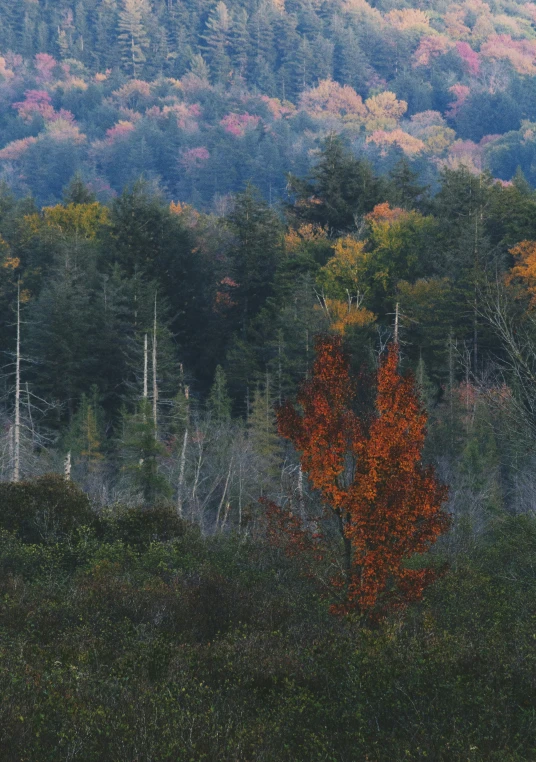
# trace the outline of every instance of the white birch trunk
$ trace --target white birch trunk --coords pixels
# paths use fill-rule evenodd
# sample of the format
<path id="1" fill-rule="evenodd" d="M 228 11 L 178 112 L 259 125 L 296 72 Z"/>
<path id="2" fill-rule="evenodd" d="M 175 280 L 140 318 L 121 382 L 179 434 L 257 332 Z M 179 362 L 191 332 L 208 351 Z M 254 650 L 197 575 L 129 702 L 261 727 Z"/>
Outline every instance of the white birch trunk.
<path id="1" fill-rule="evenodd" d="M 148 397 L 148 337 L 146 332 L 144 339 L 144 362 L 143 385 L 143 397 L 146 401 Z"/>
<path id="2" fill-rule="evenodd" d="M 218 531 L 220 520 L 221 511 L 224 506 L 232 470 L 233 463 L 233 459 L 231 458 L 223 492 L 222 497 L 219 504 L 217 512 L 216 521 L 216 531 Z M 223 525 L 222 523 L 221 529 L 223 529 Z M 225 524 L 225 518 L 224 521 Z"/>
<path id="3" fill-rule="evenodd" d="M 155 296 L 154 319 L 153 332 L 152 363 L 153 381 L 153 417 L 155 433 L 155 440 L 158 434 L 157 429 L 158 390 L 157 381 L 157 315 L 156 310 L 157 306 L 156 297 L 156 293 Z"/>
<path id="4" fill-rule="evenodd" d="M 20 358 L 20 282 L 19 280 L 17 291 L 17 327 L 16 350 L 16 373 L 15 396 L 15 412 L 14 435 L 13 481 L 17 483 L 20 479 Z"/>
<path id="5" fill-rule="evenodd" d="M 183 497 L 184 481 L 186 457 L 189 433 L 189 413 L 187 407 L 186 412 L 186 419 L 184 435 L 182 448 L 180 458 L 179 474 L 177 494 L 177 510 L 178 516 L 182 518 L 183 514 Z M 186 400 L 189 401 L 189 388 L 187 385 L 184 390 Z"/>
<path id="6" fill-rule="evenodd" d="M 69 451 L 66 456 L 64 463 L 64 477 L 66 481 L 70 481 L 71 477 L 71 452 Z"/>

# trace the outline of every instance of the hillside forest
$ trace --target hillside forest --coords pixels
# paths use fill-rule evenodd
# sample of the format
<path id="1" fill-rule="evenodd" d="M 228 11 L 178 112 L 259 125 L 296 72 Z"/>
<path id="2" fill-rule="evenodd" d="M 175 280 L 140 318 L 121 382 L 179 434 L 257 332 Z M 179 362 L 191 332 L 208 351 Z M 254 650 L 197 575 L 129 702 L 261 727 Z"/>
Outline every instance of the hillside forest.
<path id="1" fill-rule="evenodd" d="M 441 167 L 469 166 L 473 172 L 489 170 L 494 177 L 509 183 L 520 166 L 530 184 L 536 184 L 536 30 L 535 4 L 501 0 L 494 2 L 429 0 L 414 7 L 408 2 L 351 0 L 308 1 L 206 0 L 21 0 L 1 0 L 0 11 L 0 173 L 21 196 L 31 192 L 40 204 L 58 203 L 63 188 L 77 169 L 103 202 L 143 175 L 168 195 L 207 210 L 251 179 L 270 203 L 284 196 L 288 171 L 302 177 L 315 162 L 321 142 L 331 131 L 344 135 L 354 153 L 367 157 L 379 174 L 388 171 L 405 156 L 424 183 L 436 188 Z"/>
<path id="2" fill-rule="evenodd" d="M 529 762 L 536 757 L 536 668 L 534 642 L 536 520 L 536 6 L 508 1 L 410 4 L 365 0 L 242 2 L 158 0 L 0 0 L 0 758 L 6 762 Z"/>

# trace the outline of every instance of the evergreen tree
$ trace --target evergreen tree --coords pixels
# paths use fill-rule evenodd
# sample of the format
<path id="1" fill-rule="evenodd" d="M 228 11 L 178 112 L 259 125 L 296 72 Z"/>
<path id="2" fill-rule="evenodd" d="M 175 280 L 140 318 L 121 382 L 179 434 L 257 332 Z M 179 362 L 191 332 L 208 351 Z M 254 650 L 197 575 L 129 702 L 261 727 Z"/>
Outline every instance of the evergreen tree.
<path id="1" fill-rule="evenodd" d="M 230 419 L 231 413 L 231 399 L 228 392 L 226 376 L 222 367 L 218 365 L 215 372 L 214 382 L 209 395 L 207 406 L 215 421 L 220 422 L 224 422 Z"/>
<path id="2" fill-rule="evenodd" d="M 245 9 L 239 9 L 232 20 L 230 32 L 230 55 L 235 75 L 245 79 L 247 74 L 250 49 L 250 40 L 248 28 L 248 15 Z"/>
<path id="3" fill-rule="evenodd" d="M 111 68 L 119 65 L 121 60 L 121 48 L 117 44 L 117 31 L 119 16 L 118 0 L 101 0 L 95 11 L 94 22 L 94 42 L 91 52 L 94 61 L 94 65 L 99 69 Z"/>
<path id="4" fill-rule="evenodd" d="M 281 453 L 281 444 L 277 430 L 277 421 L 271 393 L 270 379 L 268 375 L 263 386 L 257 385 L 254 394 L 250 414 L 247 421 L 250 441 L 254 451 L 262 461 L 262 467 L 267 475 L 272 477 L 276 475 Z"/>
<path id="5" fill-rule="evenodd" d="M 29 331 L 29 340 L 31 354 L 36 360 L 33 370 L 34 380 L 42 395 L 61 404 L 66 415 L 71 419 L 83 392 L 87 393 L 99 372 L 99 360 L 95 345 L 95 317 L 91 284 L 88 274 L 74 265 L 72 261 L 66 261 L 47 282 L 36 302 L 32 304 Z"/>
<path id="6" fill-rule="evenodd" d="M 278 262 L 282 254 L 282 227 L 277 215 L 273 212 L 252 186 L 248 186 L 245 192 L 236 197 L 235 207 L 228 219 L 228 226 L 236 238 L 231 254 L 233 266 L 233 278 L 238 285 L 234 295 L 242 330 L 245 330 L 248 323 L 257 313 L 272 292 L 272 286 Z"/>
<path id="7" fill-rule="evenodd" d="M 144 24 L 144 13 L 146 9 L 146 0 L 123 0 L 123 7 L 119 14 L 118 27 L 118 41 L 121 52 L 121 61 L 126 70 L 130 72 L 133 77 L 137 77 L 146 60 L 146 53 L 149 46 L 149 42 Z"/>
<path id="8" fill-rule="evenodd" d="M 231 23 L 231 17 L 228 9 L 224 2 L 220 0 L 209 16 L 203 38 L 205 41 L 207 52 L 207 58 L 213 75 L 216 82 L 224 82 L 228 77 L 230 69 L 229 49 L 230 43 Z"/>
<path id="9" fill-rule="evenodd" d="M 427 187 L 418 183 L 418 174 L 412 170 L 406 158 L 404 157 L 398 161 L 389 173 L 389 199 L 392 205 L 401 207 L 407 209 L 417 209 L 422 208 L 426 200 Z"/>
<path id="10" fill-rule="evenodd" d="M 366 81 L 371 72 L 371 68 L 355 34 L 353 30 L 347 27 L 343 19 L 335 18 L 333 25 L 333 31 L 336 41 L 334 49 L 334 74 L 336 80 L 353 88 L 359 93 L 366 94 Z"/>
<path id="11" fill-rule="evenodd" d="M 72 420 L 66 439 L 66 447 L 76 458 L 80 458 L 90 469 L 103 460 L 102 445 L 103 432 L 102 427 L 103 411 L 99 403 L 98 387 L 94 385 L 91 390 L 89 397 L 83 392 L 79 407 Z"/>
<path id="12" fill-rule="evenodd" d="M 77 205 L 84 204 L 93 204 L 97 200 L 94 194 L 83 181 L 82 174 L 78 171 L 74 175 L 69 184 L 64 191 L 64 196 L 63 200 L 65 205 L 73 204 Z"/>
<path id="13" fill-rule="evenodd" d="M 343 232 L 355 229 L 360 217 L 364 214 L 372 210 L 374 206 L 384 200 L 385 184 L 375 176 L 371 168 L 365 161 L 354 158 L 345 147 L 341 139 L 333 135 L 326 140 L 318 163 L 311 173 L 308 182 L 291 176 L 289 180 L 289 185 L 296 198 L 296 203 L 288 208 L 290 215 L 296 219 L 327 226 L 331 235 L 335 236 Z"/>
<path id="14" fill-rule="evenodd" d="M 121 420 L 121 434 L 120 449 L 123 462 L 123 471 L 132 481 L 134 488 L 140 491 L 146 504 L 151 505 L 159 498 L 170 498 L 172 493 L 171 487 L 165 477 L 160 473 L 158 459 L 165 454 L 165 449 L 156 436 L 151 403 L 146 399 L 142 399 L 137 404 L 134 412 L 130 414 L 123 410 Z"/>

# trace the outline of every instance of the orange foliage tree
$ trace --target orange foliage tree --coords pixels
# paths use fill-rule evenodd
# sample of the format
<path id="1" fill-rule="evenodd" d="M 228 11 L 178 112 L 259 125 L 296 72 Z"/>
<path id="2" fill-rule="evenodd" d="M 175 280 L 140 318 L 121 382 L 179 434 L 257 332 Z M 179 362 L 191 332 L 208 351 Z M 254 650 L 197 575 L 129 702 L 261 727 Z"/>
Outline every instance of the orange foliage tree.
<path id="1" fill-rule="evenodd" d="M 426 414 L 419 400 L 413 378 L 398 373 L 398 345 L 391 344 L 378 369 L 374 413 L 366 419 L 352 410 L 356 392 L 340 336 L 329 335 L 317 338 L 317 356 L 310 379 L 303 384 L 297 398 L 299 409 L 288 402 L 278 410 L 279 434 L 289 439 L 300 452 L 301 466 L 320 496 L 327 516 L 335 517 L 344 548 L 344 562 L 330 581 L 338 593 L 338 602 L 332 606 L 333 613 L 346 613 L 352 610 L 377 616 L 386 609 L 400 607 L 420 598 L 426 585 L 434 579 L 434 570 L 429 568 L 408 568 L 406 561 L 416 554 L 423 554 L 449 526 L 449 516 L 441 510 L 447 495 L 446 487 L 439 483 L 432 468 L 423 466 L 421 457 L 425 436 Z M 272 503 L 268 507 L 272 534 L 276 525 L 291 536 L 286 548 L 294 551 L 314 548 L 315 558 L 322 558 L 322 537 L 318 521 L 307 523 Z"/>
<path id="2" fill-rule="evenodd" d="M 523 240 L 508 251 L 515 259 L 514 265 L 506 277 L 506 281 L 508 285 L 516 285 L 521 287 L 521 293 L 525 293 L 530 296 L 530 306 L 532 310 L 536 305 L 536 241 Z"/>

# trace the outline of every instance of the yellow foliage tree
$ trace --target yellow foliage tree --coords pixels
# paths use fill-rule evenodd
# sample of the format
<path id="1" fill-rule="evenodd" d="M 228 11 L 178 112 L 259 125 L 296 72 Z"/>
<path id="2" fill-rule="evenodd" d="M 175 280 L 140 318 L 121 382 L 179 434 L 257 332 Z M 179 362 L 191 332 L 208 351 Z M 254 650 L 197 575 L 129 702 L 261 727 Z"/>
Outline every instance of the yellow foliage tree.
<path id="1" fill-rule="evenodd" d="M 423 31 L 427 31 L 430 25 L 428 15 L 421 10 L 408 8 L 409 9 L 395 9 L 386 14 L 385 18 L 392 26 L 401 31 L 412 29 L 419 29 Z"/>
<path id="2" fill-rule="evenodd" d="M 515 264 L 508 274 L 506 280 L 508 285 L 519 285 L 530 297 L 530 308 L 536 307 L 536 241 L 524 240 L 508 251 L 514 258 Z"/>
<path id="3" fill-rule="evenodd" d="M 411 135 L 398 128 L 390 131 L 376 129 L 367 139 L 367 143 L 373 142 L 382 148 L 382 153 L 387 153 L 386 147 L 390 147 L 395 145 L 403 150 L 404 154 L 412 156 L 421 153 L 426 147 L 424 142 L 418 138 Z"/>
<path id="4" fill-rule="evenodd" d="M 109 210 L 98 202 L 84 204 L 77 204 L 71 203 L 66 206 L 60 205 L 43 208 L 41 215 L 36 213 L 25 217 L 27 228 L 31 235 L 45 235 L 49 234 L 85 240 L 94 240 L 103 227 L 110 225 L 110 217 Z"/>
<path id="5" fill-rule="evenodd" d="M 375 130 L 392 130 L 396 128 L 398 121 L 404 114 L 407 110 L 408 106 L 407 102 L 397 99 L 394 93 L 386 91 L 367 99 L 365 103 L 367 110 L 367 115 L 365 119 L 367 130 L 371 132 Z"/>
<path id="6" fill-rule="evenodd" d="M 356 240 L 350 235 L 337 239 L 334 249 L 334 255 L 325 266 L 320 269 L 317 279 L 317 283 L 328 297 L 345 300 L 348 294 L 355 295 L 362 295 L 366 290 L 366 279 L 368 263 L 370 255 L 365 252 L 365 242 Z"/>
<path id="7" fill-rule="evenodd" d="M 369 255 L 365 250 L 365 242 L 356 240 L 350 236 L 345 236 L 336 241 L 334 249 L 334 255 L 325 266 L 320 269 L 317 279 L 317 283 L 322 293 L 319 306 L 328 318 L 331 330 L 342 334 L 349 326 L 365 326 L 375 321 L 375 315 L 367 309 L 361 306 L 367 287 L 367 272 Z"/>
<path id="8" fill-rule="evenodd" d="M 415 211 L 408 211 L 398 208 L 391 208 L 388 203 L 376 205 L 373 211 L 366 216 L 368 231 L 368 267 L 367 276 L 370 292 L 377 298 L 383 298 L 393 292 L 399 279 L 413 280 L 419 270 L 419 263 L 425 255 L 428 241 L 427 237 L 435 222 L 433 218 L 424 216 Z"/>
<path id="9" fill-rule="evenodd" d="M 339 117 L 349 116 L 363 120 L 367 116 L 367 111 L 360 96 L 356 93 L 354 89 L 347 85 L 342 86 L 332 80 L 327 79 L 319 82 L 318 86 L 304 91 L 300 99 L 300 108 L 316 117 L 332 116 Z"/>
<path id="10" fill-rule="evenodd" d="M 350 297 L 347 301 L 325 298 L 321 299 L 321 304 L 318 308 L 323 309 L 329 320 L 329 327 L 332 332 L 343 334 L 349 328 L 355 326 L 362 327 L 372 324 L 375 320 L 375 316 L 372 312 L 365 308 L 361 307 L 359 303 Z"/>

